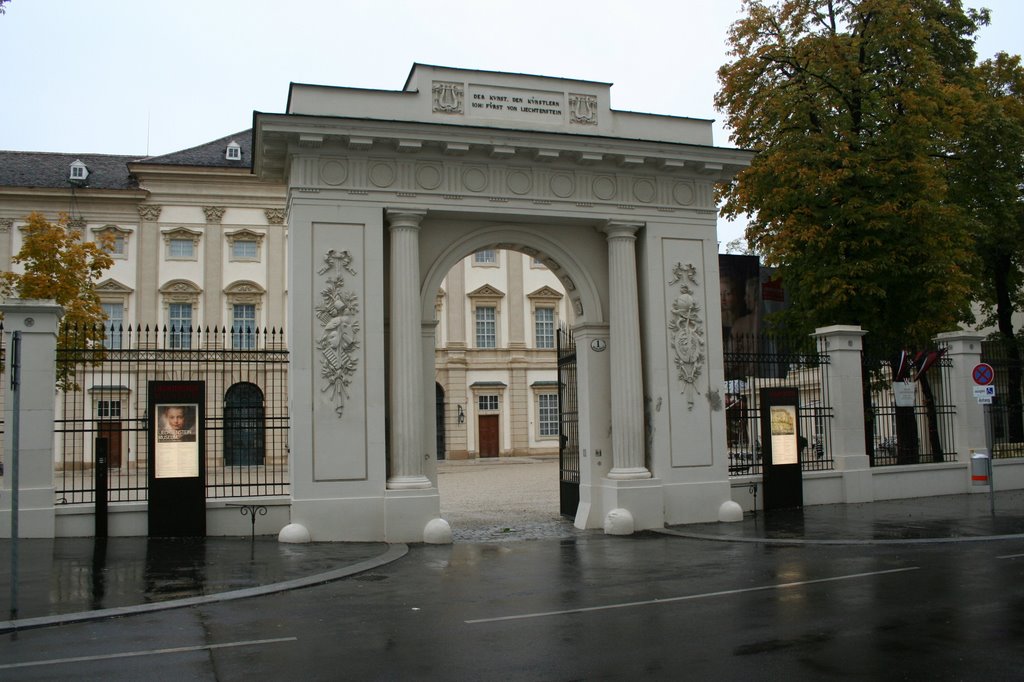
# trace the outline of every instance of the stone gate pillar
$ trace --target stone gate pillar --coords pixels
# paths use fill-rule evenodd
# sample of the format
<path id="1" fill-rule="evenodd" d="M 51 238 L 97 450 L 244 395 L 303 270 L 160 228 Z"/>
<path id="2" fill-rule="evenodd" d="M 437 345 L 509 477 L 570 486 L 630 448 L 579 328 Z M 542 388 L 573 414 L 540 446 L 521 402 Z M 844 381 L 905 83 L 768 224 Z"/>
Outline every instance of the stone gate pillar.
<path id="1" fill-rule="evenodd" d="M 54 428 L 57 328 L 63 309 L 51 300 L 9 300 L 0 307 L 4 317 L 4 333 L 8 364 L 3 379 L 9 383 L 13 348 L 13 332 L 21 331 L 21 344 L 19 394 L 20 408 L 19 453 L 19 537 L 54 538 L 56 530 L 54 507 Z M 0 496 L 0 537 L 11 537 L 11 483 L 12 441 L 14 417 L 12 396 L 9 388 L 5 388 L 4 476 Z"/>
<path id="2" fill-rule="evenodd" d="M 390 358 L 390 472 L 387 482 L 388 490 L 424 489 L 432 487 L 431 481 L 422 473 L 425 449 L 421 399 L 422 388 L 418 380 L 423 375 L 420 309 L 419 235 L 420 223 L 427 212 L 403 209 L 386 212 L 390 227 L 390 280 Z"/>
<path id="3" fill-rule="evenodd" d="M 953 370 L 947 375 L 950 381 L 949 392 L 956 409 L 953 417 L 956 449 L 958 462 L 969 462 L 973 450 L 986 447 L 985 420 L 984 408 L 978 403 L 973 394 L 974 383 L 972 377 L 972 370 L 981 360 L 981 345 L 984 335 L 973 331 L 958 331 L 938 334 L 934 339 L 940 347 L 946 347 L 948 357 L 953 361 Z M 970 486 L 968 492 L 987 490 Z"/>
<path id="4" fill-rule="evenodd" d="M 608 244 L 611 383 L 612 451 L 613 465 L 607 478 L 623 480 L 651 478 L 651 474 L 644 463 L 644 414 L 641 345 L 635 242 L 641 223 L 609 222 L 604 228 Z"/>

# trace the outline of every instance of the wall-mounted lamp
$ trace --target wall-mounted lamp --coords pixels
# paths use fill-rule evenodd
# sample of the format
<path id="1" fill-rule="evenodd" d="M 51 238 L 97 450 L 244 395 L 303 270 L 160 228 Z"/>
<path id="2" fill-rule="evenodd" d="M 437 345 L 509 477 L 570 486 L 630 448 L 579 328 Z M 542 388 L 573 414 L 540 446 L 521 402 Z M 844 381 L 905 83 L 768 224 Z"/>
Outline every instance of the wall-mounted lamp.
<path id="1" fill-rule="evenodd" d="M 465 423 L 465 414 L 462 406 L 458 404 L 457 409 L 457 423 L 461 425 Z"/>

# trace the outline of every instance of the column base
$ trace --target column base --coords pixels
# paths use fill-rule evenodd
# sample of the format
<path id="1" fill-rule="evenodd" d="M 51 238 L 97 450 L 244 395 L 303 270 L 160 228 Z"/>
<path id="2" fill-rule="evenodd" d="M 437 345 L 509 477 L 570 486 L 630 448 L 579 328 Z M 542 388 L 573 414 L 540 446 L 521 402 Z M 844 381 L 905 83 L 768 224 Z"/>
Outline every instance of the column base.
<path id="1" fill-rule="evenodd" d="M 19 494 L 18 534 L 20 538 L 55 538 L 56 526 L 54 500 L 54 487 L 29 489 L 21 488 Z M 0 503 L 0 538 L 11 538 L 11 508 L 10 489 L 5 487 L 2 492 L 4 497 Z"/>
<path id="2" fill-rule="evenodd" d="M 648 479 L 652 478 L 651 472 L 645 467 L 615 467 L 607 474 L 607 478 L 613 480 L 631 480 Z"/>
<path id="3" fill-rule="evenodd" d="M 432 483 L 426 476 L 420 475 L 412 475 L 408 476 L 398 476 L 392 477 L 387 480 L 386 486 L 388 490 L 408 490 L 427 489 L 432 487 Z"/>
<path id="4" fill-rule="evenodd" d="M 424 490 L 417 489 L 403 490 L 389 490 L 385 496 L 386 518 L 386 526 L 385 541 L 391 543 L 422 543 L 425 539 L 425 531 L 429 522 L 440 517 L 440 496 L 436 487 Z"/>
<path id="5" fill-rule="evenodd" d="M 626 509 L 632 517 L 635 531 L 665 527 L 664 504 L 664 488 L 662 479 L 650 478 L 649 471 L 647 479 L 616 480 L 608 478 L 601 483 L 601 495 L 602 509 L 600 515 L 601 527 L 605 527 L 608 514 L 617 509 Z"/>

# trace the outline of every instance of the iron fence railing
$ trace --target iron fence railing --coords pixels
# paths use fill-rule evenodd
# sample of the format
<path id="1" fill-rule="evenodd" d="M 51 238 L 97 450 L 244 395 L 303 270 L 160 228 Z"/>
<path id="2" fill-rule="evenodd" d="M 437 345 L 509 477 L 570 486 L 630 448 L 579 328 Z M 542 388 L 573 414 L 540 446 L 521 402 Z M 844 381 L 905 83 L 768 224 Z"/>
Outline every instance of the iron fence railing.
<path id="1" fill-rule="evenodd" d="M 954 418 L 956 409 L 951 396 L 949 375 L 953 362 L 947 357 L 934 355 L 939 351 L 933 349 L 924 353 L 904 356 L 906 371 L 893 368 L 901 364 L 900 354 L 874 352 L 869 348 L 862 352 L 862 384 L 865 418 L 865 446 L 872 467 L 956 461 Z M 933 357 L 924 371 L 918 371 L 930 353 Z M 897 400 L 897 391 L 907 397 Z"/>
<path id="2" fill-rule="evenodd" d="M 760 393 L 763 388 L 797 388 L 799 392 L 799 409 L 798 416 L 801 447 L 800 459 L 803 471 L 828 470 L 833 468 L 831 441 L 831 419 L 833 414 L 825 368 L 829 363 L 829 355 L 810 338 L 797 340 L 771 336 L 729 336 L 724 344 L 725 392 L 729 470 L 731 476 L 758 475 L 763 471 L 760 436 L 761 422 Z"/>
<path id="3" fill-rule="evenodd" d="M 982 361 L 992 366 L 994 373 L 995 396 L 988 410 L 993 440 L 993 458 L 1013 458 L 1024 457 L 1024 351 L 1019 340 L 1001 337 L 982 341 Z"/>
<path id="4" fill-rule="evenodd" d="M 78 330 L 64 330 L 58 344 L 57 365 L 66 369 L 67 381 L 58 393 L 55 418 L 56 458 L 55 485 L 58 504 L 88 503 L 94 501 L 96 440 L 105 437 L 108 447 L 108 499 L 112 502 L 146 500 L 147 493 L 150 416 L 148 387 L 150 381 L 204 381 L 206 412 L 203 416 L 207 498 L 283 495 L 289 494 L 287 383 L 288 354 L 282 332 L 274 330 L 191 329 L 180 331 L 135 326 L 108 330 L 103 344 L 75 345 L 72 340 L 85 338 Z"/>

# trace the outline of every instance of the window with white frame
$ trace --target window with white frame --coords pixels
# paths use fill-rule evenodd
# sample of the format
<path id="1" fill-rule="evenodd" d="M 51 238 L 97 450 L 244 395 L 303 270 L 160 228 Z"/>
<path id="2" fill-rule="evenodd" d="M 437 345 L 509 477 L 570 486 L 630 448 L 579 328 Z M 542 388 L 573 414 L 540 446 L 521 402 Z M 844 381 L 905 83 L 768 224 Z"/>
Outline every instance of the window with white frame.
<path id="1" fill-rule="evenodd" d="M 236 349 L 252 349 L 256 347 L 256 306 L 252 304 L 233 304 L 232 309 L 232 347 Z"/>
<path id="2" fill-rule="evenodd" d="M 541 393 L 537 395 L 538 422 L 538 437 L 557 437 L 559 433 L 559 419 L 558 396 L 556 393 Z"/>
<path id="3" fill-rule="evenodd" d="M 477 407 L 479 412 L 493 412 L 499 410 L 499 396 L 495 394 L 483 394 L 477 396 Z"/>
<path id="4" fill-rule="evenodd" d="M 495 348 L 497 340 L 496 331 L 496 309 L 492 306 L 478 306 L 475 310 L 475 335 L 477 348 Z"/>
<path id="5" fill-rule="evenodd" d="M 96 404 L 97 406 L 97 417 L 101 419 L 121 419 L 121 400 L 117 400 L 98 400 Z"/>
<path id="6" fill-rule="evenodd" d="M 104 347 L 110 349 L 122 349 L 122 343 L 124 316 L 124 305 L 120 302 L 102 302 L 101 306 L 106 319 L 104 323 Z"/>
<path id="7" fill-rule="evenodd" d="M 493 249 L 484 249 L 474 253 L 473 261 L 474 265 L 498 265 L 497 251 Z"/>
<path id="8" fill-rule="evenodd" d="M 241 260 L 257 260 L 259 255 L 258 246 L 256 240 L 235 240 L 231 246 L 231 259 L 236 261 Z"/>
<path id="9" fill-rule="evenodd" d="M 194 257 L 194 242 L 190 239 L 175 238 L 170 240 L 168 251 L 168 256 L 172 258 L 189 259 Z"/>
<path id="10" fill-rule="evenodd" d="M 227 160 L 241 160 L 242 154 L 240 145 L 237 142 L 233 141 L 226 147 L 226 156 L 225 154 Z"/>
<path id="11" fill-rule="evenodd" d="M 534 311 L 535 335 L 535 347 L 539 349 L 553 349 L 555 346 L 555 340 L 554 309 L 546 307 L 537 307 Z"/>
<path id="12" fill-rule="evenodd" d="M 173 349 L 189 349 L 191 345 L 191 334 L 193 305 L 189 303 L 170 303 L 168 307 L 169 335 L 169 347 Z"/>
<path id="13" fill-rule="evenodd" d="M 128 256 L 128 240 L 131 230 L 120 227 L 116 225 L 109 224 L 99 228 L 92 228 L 97 240 L 104 242 L 108 252 L 114 259 L 126 259 Z"/>

